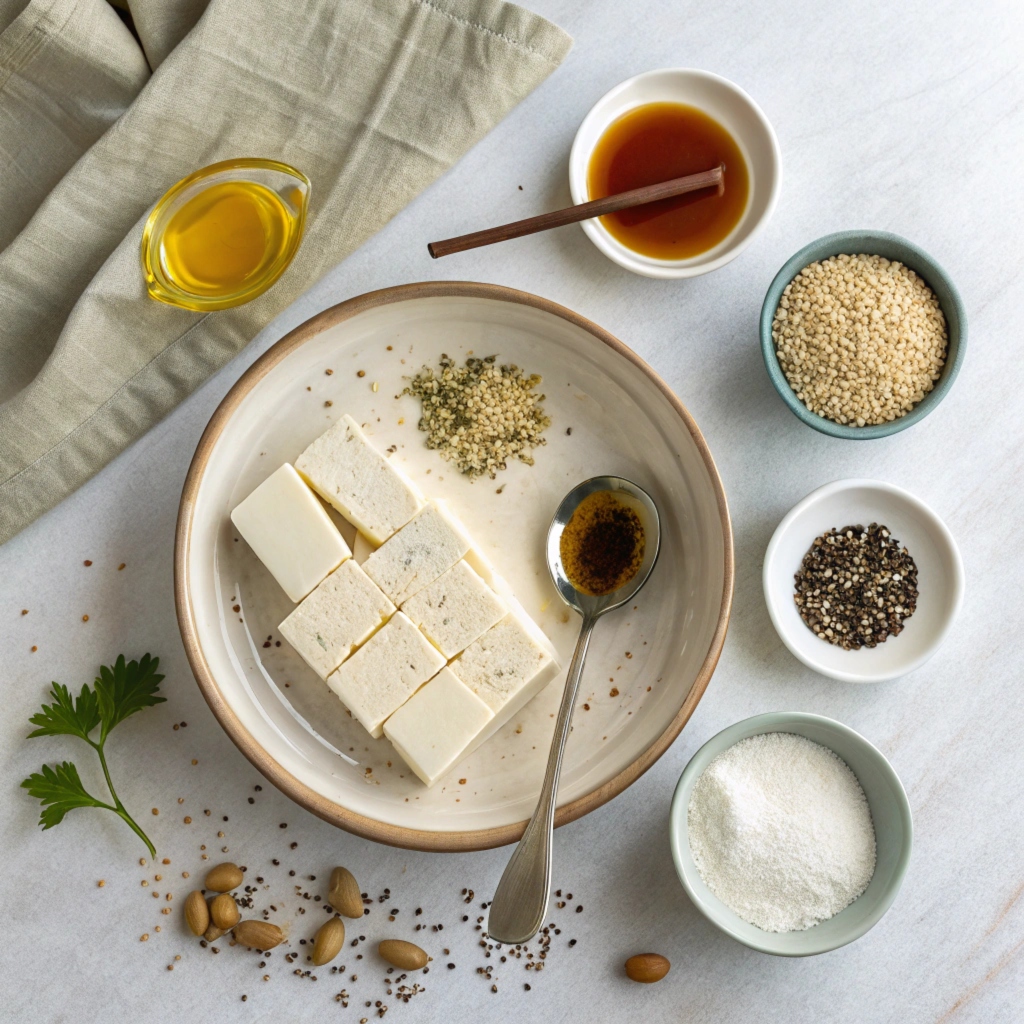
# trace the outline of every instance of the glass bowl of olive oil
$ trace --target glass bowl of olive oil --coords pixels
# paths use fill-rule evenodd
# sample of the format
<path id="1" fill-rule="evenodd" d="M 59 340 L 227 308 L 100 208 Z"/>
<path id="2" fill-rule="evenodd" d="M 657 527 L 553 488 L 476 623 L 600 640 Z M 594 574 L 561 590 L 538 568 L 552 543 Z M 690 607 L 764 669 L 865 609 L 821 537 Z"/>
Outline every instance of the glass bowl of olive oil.
<path id="1" fill-rule="evenodd" d="M 199 170 L 174 185 L 156 204 L 143 229 L 141 256 L 148 292 L 156 300 L 195 311 L 221 310 L 248 302 L 270 288 L 289 266 L 302 238 L 311 185 L 303 173 L 283 163 L 267 159 L 245 158 L 219 162 Z"/>

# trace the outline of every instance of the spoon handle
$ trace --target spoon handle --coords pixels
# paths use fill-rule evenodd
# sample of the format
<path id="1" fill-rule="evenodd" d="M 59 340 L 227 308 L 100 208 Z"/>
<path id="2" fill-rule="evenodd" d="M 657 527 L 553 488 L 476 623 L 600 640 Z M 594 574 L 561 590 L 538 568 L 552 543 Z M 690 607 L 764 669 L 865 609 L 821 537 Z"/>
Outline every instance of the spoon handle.
<path id="1" fill-rule="evenodd" d="M 589 643 L 597 617 L 585 614 L 563 693 L 538 803 L 519 843 L 507 865 L 490 906 L 487 927 L 489 938 L 508 944 L 523 943 L 532 938 L 542 925 L 547 908 L 551 879 L 553 827 L 557 788 L 564 749 Z"/>

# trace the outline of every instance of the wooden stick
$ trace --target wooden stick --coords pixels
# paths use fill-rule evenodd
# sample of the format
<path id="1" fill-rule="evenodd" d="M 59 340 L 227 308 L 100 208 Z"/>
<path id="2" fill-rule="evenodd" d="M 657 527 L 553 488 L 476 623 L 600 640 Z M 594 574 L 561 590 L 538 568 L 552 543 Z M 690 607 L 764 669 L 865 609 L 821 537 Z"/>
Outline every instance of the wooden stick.
<path id="1" fill-rule="evenodd" d="M 436 258 L 554 228 L 703 189 L 717 188 L 716 194 L 721 195 L 724 190 L 724 164 L 706 171 L 673 179 L 506 224 L 444 240 L 429 243 L 427 247 L 431 257 Z"/>

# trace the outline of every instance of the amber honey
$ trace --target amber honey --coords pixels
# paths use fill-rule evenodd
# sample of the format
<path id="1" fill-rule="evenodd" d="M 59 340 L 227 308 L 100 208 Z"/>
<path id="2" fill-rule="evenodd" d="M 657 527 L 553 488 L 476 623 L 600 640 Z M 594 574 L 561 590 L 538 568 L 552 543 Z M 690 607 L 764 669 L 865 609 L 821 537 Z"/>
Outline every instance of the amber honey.
<path id="1" fill-rule="evenodd" d="M 159 260 L 169 281 L 185 292 L 201 296 L 220 296 L 234 293 L 265 272 L 282 258 L 290 238 L 295 217 L 275 191 L 253 181 L 225 181 L 210 186 L 193 197 L 174 213 L 164 229 Z"/>
<path id="2" fill-rule="evenodd" d="M 589 162 L 587 177 L 588 199 L 595 199 L 725 165 L 722 195 L 712 190 L 704 190 L 605 215 L 601 220 L 608 231 L 625 246 L 642 255 L 665 260 L 687 259 L 708 251 L 726 238 L 739 222 L 747 206 L 750 188 L 748 166 L 735 140 L 721 124 L 697 108 L 679 103 L 659 102 L 636 107 L 615 120 L 600 137 Z"/>

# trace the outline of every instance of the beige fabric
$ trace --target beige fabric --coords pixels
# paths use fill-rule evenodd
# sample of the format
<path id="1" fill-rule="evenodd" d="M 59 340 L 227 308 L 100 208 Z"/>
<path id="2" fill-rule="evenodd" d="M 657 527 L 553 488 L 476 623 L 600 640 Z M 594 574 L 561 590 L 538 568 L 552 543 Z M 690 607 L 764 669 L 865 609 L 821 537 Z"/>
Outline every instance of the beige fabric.
<path id="1" fill-rule="evenodd" d="M 0 34 L 18 17 L 28 4 L 28 0 L 0 0 Z"/>
<path id="2" fill-rule="evenodd" d="M 120 5 L 128 8 L 150 65 L 154 70 L 163 61 L 199 20 L 210 0 L 123 0 Z"/>
<path id="3" fill-rule="evenodd" d="M 0 543 L 54 505 L 149 428 L 235 353 L 282 308 L 380 227 L 467 150 L 558 65 L 572 42 L 552 24 L 503 0 L 213 0 L 202 19 L 156 71 L 133 105 L 60 181 L 22 232 L 0 254 L 0 511 Z M 170 185 L 199 166 L 243 154 L 278 158 L 303 170 L 312 180 L 311 219 L 294 264 L 269 292 L 244 307 L 202 316 L 149 300 L 138 264 L 141 229 L 146 212 Z"/>
<path id="4" fill-rule="evenodd" d="M 26 5 L 20 0 L 0 0 L 0 21 L 14 13 L 0 37 L 0 248 L 4 248 L 27 223 L 41 202 L 77 160 L 129 106 L 150 76 L 149 67 L 135 40 L 106 0 L 34 0 Z"/>

